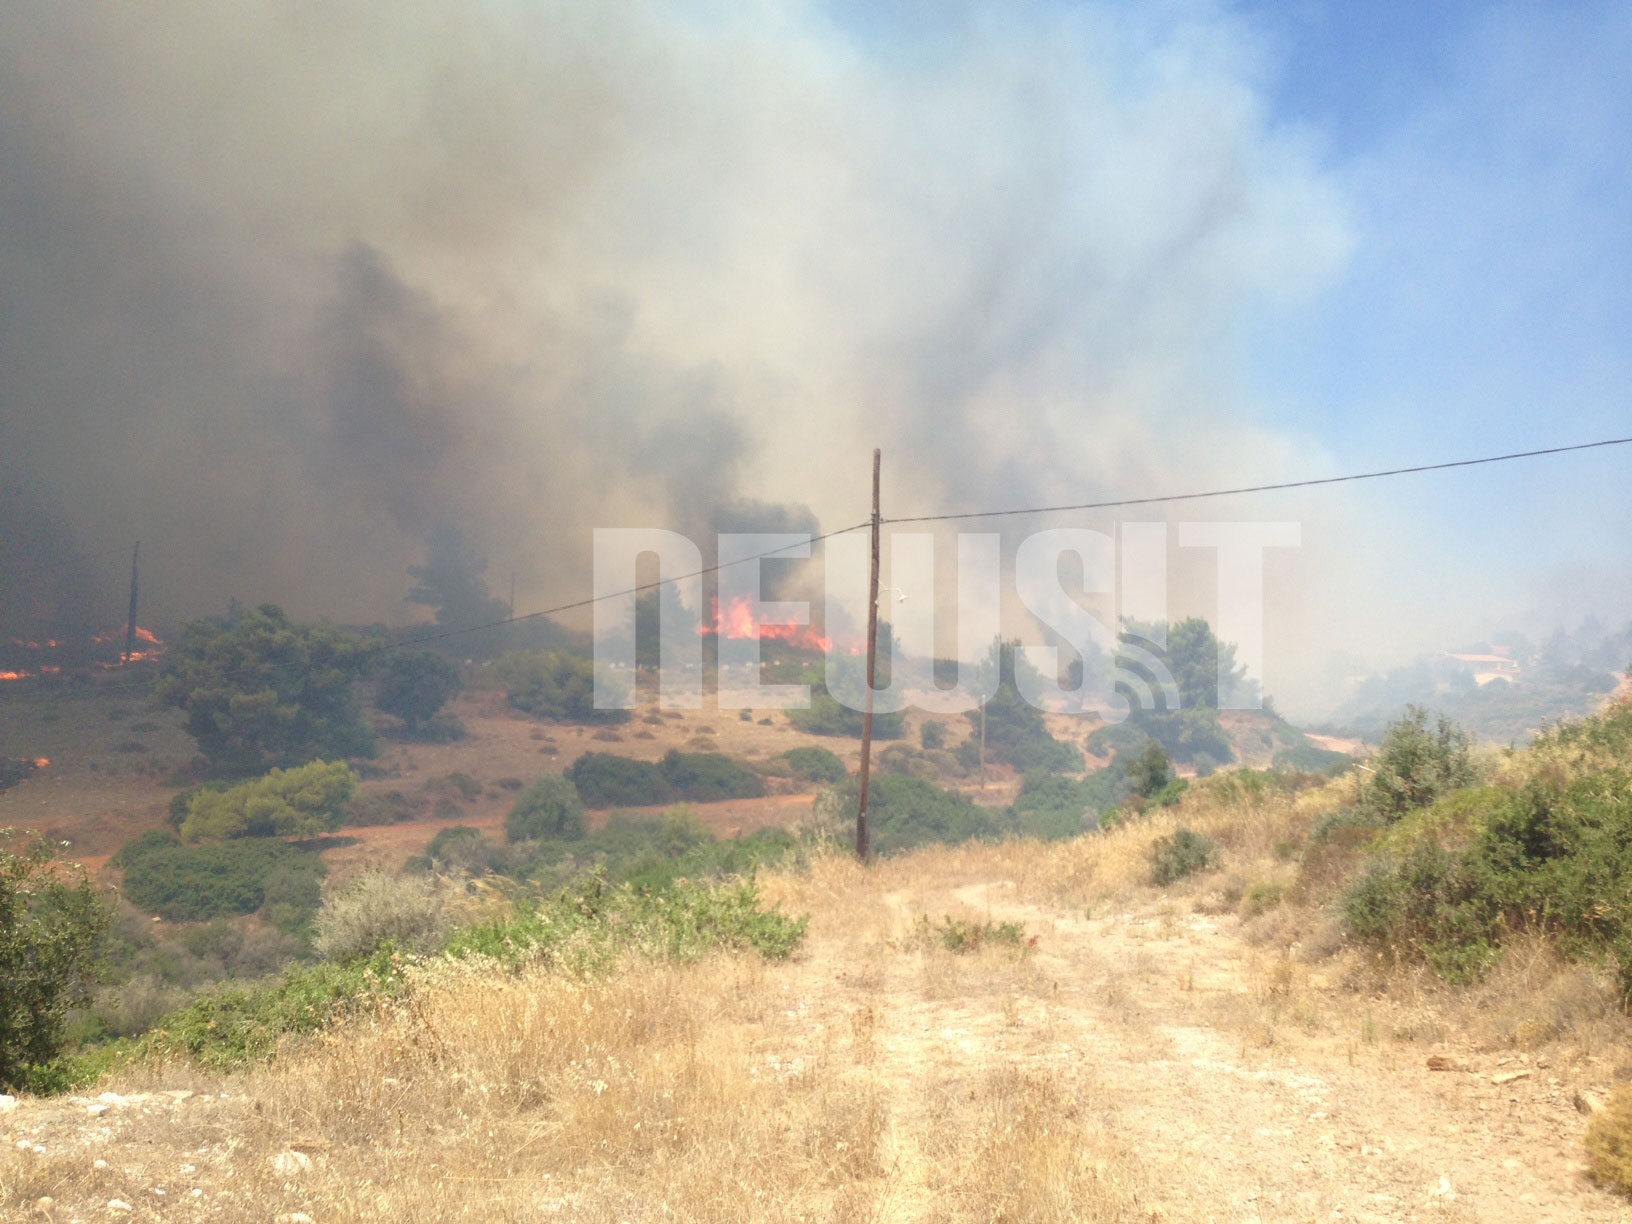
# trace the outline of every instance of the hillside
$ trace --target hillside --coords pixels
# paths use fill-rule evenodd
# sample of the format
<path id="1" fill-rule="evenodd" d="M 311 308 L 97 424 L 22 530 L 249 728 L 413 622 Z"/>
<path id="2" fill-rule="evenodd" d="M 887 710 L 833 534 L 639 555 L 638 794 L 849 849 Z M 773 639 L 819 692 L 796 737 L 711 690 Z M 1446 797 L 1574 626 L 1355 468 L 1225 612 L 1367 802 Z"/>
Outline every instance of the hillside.
<path id="1" fill-rule="evenodd" d="M 1627 1219 L 1627 1204 L 1583 1177 L 1582 1130 L 1628 1067 L 1629 1024 L 1603 966 L 1569 958 L 1540 933 L 1509 936 L 1501 962 L 1476 984 L 1453 988 L 1422 968 L 1376 957 L 1345 935 L 1337 902 L 1362 863 L 1364 841 L 1327 839 L 1363 796 L 1353 775 L 1314 789 L 1222 777 L 1192 787 L 1178 804 L 1096 835 L 1049 845 L 1024 841 L 923 850 L 862 868 L 834 853 L 758 882 L 764 901 L 810 917 L 804 942 L 787 962 L 718 952 L 689 963 L 634 955 L 587 975 L 536 962 L 426 961 L 398 1001 L 283 1048 L 275 1062 L 223 1075 L 169 1057 L 130 1066 L 75 1097 L 19 1101 L 0 1118 L 0 1204 L 15 1217 L 292 1220 L 1135 1220 L 1610 1221 Z M 1152 883 L 1152 850 L 1182 825 L 1217 841 L 1215 864 L 1161 888 Z M 1592 763 L 1564 744 L 1549 759 Z M 1521 760 L 1500 785 L 1523 785 Z"/>

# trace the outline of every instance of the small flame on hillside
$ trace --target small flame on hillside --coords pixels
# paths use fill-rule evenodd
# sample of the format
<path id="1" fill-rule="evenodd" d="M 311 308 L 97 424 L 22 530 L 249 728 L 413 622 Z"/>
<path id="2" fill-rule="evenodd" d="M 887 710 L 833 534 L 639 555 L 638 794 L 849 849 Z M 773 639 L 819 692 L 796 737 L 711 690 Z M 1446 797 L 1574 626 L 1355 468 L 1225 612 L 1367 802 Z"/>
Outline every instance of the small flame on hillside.
<path id="1" fill-rule="evenodd" d="M 825 653 L 831 648 L 831 640 L 815 631 L 811 626 L 779 623 L 756 623 L 753 614 L 752 600 L 739 596 L 729 604 L 722 614 L 718 599 L 711 600 L 712 616 L 699 625 L 698 634 L 706 636 L 711 634 L 734 640 L 752 638 L 778 640 L 796 648 Z"/>
<path id="2" fill-rule="evenodd" d="M 150 630 L 137 626 L 134 637 L 146 647 L 124 656 L 122 648 L 125 637 L 124 633 L 109 633 L 94 635 L 83 649 L 76 649 L 72 643 L 64 643 L 56 639 L 28 640 L 13 637 L 8 667 L 0 670 L 0 682 L 16 681 L 61 673 L 65 665 L 83 666 L 86 662 L 102 670 L 114 670 L 131 663 L 154 659 L 166 652 L 166 644 Z M 40 656 L 40 661 L 24 666 L 18 666 L 17 650 Z M 114 646 L 114 651 L 96 648 Z"/>

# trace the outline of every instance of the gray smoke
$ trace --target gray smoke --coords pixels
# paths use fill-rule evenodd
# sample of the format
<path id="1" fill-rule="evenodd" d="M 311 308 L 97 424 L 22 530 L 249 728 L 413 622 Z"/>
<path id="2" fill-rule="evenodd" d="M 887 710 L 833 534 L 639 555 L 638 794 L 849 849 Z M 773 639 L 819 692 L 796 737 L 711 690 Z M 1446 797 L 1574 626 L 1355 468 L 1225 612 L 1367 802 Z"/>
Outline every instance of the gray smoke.
<path id="1" fill-rule="evenodd" d="M 1099 6 L 1025 9 L 999 25 L 967 7 L 914 54 L 842 27 L 815 5 L 303 5 L 182 2 L 157 11 L 15 0 L 0 15 L 0 483 L 28 474 L 89 552 L 143 540 L 148 606 L 172 617 L 271 598 L 301 614 L 388 621 L 424 614 L 403 601 L 433 530 L 457 529 L 499 591 L 515 572 L 521 611 L 586 594 L 592 527 L 662 525 L 707 542 L 717 530 L 799 530 L 866 517 L 871 447 L 886 448 L 889 513 L 1069 499 L 1163 482 L 1241 481 L 1325 461 L 1307 444 L 1247 425 L 1230 326 L 1239 313 L 1295 306 L 1341 269 L 1350 239 L 1340 199 L 1304 146 L 1263 119 L 1249 44 L 1230 16 L 1201 5 L 1172 21 Z M 29 574 L 65 555 L 41 532 L 9 524 Z"/>

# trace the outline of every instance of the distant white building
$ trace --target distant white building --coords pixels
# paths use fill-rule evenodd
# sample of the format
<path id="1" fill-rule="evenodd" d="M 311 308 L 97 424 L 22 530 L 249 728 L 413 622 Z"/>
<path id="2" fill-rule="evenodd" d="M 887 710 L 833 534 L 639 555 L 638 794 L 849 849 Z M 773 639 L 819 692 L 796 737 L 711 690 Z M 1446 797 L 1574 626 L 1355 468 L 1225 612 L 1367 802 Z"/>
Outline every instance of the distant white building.
<path id="1" fill-rule="evenodd" d="M 1483 686 L 1497 680 L 1511 683 L 1519 677 L 1519 664 L 1505 654 L 1469 654 L 1447 653 L 1446 658 L 1457 664 L 1471 674 L 1478 685 Z"/>

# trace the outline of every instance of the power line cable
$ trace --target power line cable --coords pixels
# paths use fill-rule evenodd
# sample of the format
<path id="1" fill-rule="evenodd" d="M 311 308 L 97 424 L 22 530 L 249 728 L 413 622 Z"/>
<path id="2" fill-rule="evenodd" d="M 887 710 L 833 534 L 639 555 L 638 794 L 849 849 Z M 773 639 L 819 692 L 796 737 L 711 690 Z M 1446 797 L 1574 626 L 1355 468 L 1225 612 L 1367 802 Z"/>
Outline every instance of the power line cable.
<path id="1" fill-rule="evenodd" d="M 1322 486 L 1410 474 L 1468 467 L 1629 444 L 1632 439 L 1628 437 L 1491 456 L 1336 476 L 1187 493 L 1108 500 L 1094 502 L 884 518 L 881 523 L 889 525 L 949 521 L 1126 507 L 1207 499 L 1236 495 Z"/>

